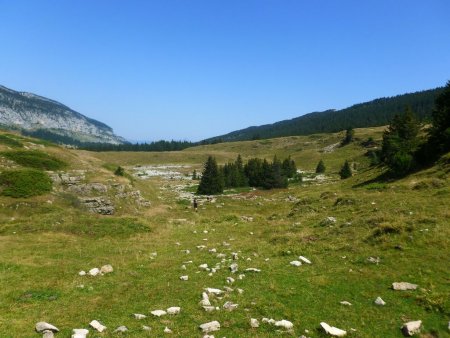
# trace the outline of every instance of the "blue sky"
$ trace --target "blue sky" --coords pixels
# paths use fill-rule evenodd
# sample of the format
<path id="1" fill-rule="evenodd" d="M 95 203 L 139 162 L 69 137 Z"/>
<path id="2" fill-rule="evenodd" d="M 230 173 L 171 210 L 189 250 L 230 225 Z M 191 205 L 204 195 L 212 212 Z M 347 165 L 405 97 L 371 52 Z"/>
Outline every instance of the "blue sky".
<path id="1" fill-rule="evenodd" d="M 331 108 L 338 109 L 375 98 L 443 86 L 450 77 L 450 1 L 444 0 L 371 0 L 365 1 L 333 0 L 221 0 L 141 0 L 0 0 L 0 84 L 16 90 L 32 92 L 61 102 L 83 114 L 109 124 L 117 134 L 133 140 L 181 139 L 195 141 L 254 125 L 269 123 Z"/>

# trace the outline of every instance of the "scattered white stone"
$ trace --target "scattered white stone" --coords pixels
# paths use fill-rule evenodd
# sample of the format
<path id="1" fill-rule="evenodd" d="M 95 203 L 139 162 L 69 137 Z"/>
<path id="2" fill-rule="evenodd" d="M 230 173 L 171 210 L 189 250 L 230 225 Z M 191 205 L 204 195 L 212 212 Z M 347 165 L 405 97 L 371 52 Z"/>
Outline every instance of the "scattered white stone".
<path id="1" fill-rule="evenodd" d="M 128 331 L 128 328 L 125 326 L 120 326 L 113 332 L 116 333 L 123 333 Z"/>
<path id="2" fill-rule="evenodd" d="M 187 269 L 186 265 L 182 265 L 181 268 L 182 270 L 186 270 Z"/>
<path id="3" fill-rule="evenodd" d="M 200 305 L 205 306 L 203 307 L 207 306 L 211 306 L 211 305 L 208 294 L 205 292 L 203 292 L 202 295 L 202 300 L 200 301 Z"/>
<path id="4" fill-rule="evenodd" d="M 373 302 L 377 305 L 384 306 L 386 304 L 381 297 L 377 297 L 375 301 Z"/>
<path id="5" fill-rule="evenodd" d="M 167 312 L 163 310 L 153 310 L 155 311 L 151 311 L 151 314 L 157 317 L 160 317 L 167 314 Z"/>
<path id="6" fill-rule="evenodd" d="M 208 269 L 208 264 L 204 263 L 204 264 L 199 265 L 199 269 L 206 270 Z"/>
<path id="7" fill-rule="evenodd" d="M 167 313 L 171 315 L 175 315 L 180 313 L 181 309 L 180 307 L 171 307 L 167 309 Z"/>
<path id="8" fill-rule="evenodd" d="M 251 261 L 253 260 L 249 257 L 245 260 L 247 261 Z"/>
<path id="9" fill-rule="evenodd" d="M 253 318 L 251 318 L 250 321 L 250 326 L 253 328 L 258 328 L 259 326 L 260 325 L 258 320 Z"/>
<path id="10" fill-rule="evenodd" d="M 102 266 L 100 270 L 100 273 L 105 274 L 114 272 L 113 271 L 113 267 L 109 264 Z"/>
<path id="11" fill-rule="evenodd" d="M 238 253 L 234 252 L 230 255 L 232 255 L 232 259 L 234 260 L 238 260 Z"/>
<path id="12" fill-rule="evenodd" d="M 182 275 L 184 276 L 180 276 L 180 280 L 184 281 L 188 281 L 189 278 L 188 275 Z"/>
<path id="13" fill-rule="evenodd" d="M 44 331 L 59 332 L 59 329 L 53 325 L 46 322 L 38 322 L 35 327 L 37 333 L 43 333 Z"/>
<path id="14" fill-rule="evenodd" d="M 41 333 L 43 334 L 42 338 L 54 338 L 54 332 L 49 330 L 46 330 Z"/>
<path id="15" fill-rule="evenodd" d="M 227 277 L 226 281 L 227 281 L 228 284 L 233 284 L 235 281 L 235 279 L 231 277 Z"/>
<path id="16" fill-rule="evenodd" d="M 328 217 L 324 219 L 323 219 L 320 224 L 320 225 L 325 226 L 329 225 L 334 224 L 338 221 L 337 220 L 335 217 Z"/>
<path id="17" fill-rule="evenodd" d="M 229 301 L 227 301 L 223 306 L 224 309 L 228 311 L 232 311 L 236 309 L 237 309 L 238 305 L 239 304 L 235 304 Z"/>
<path id="18" fill-rule="evenodd" d="M 71 338 L 86 338 L 89 332 L 89 330 L 85 329 L 73 329 Z"/>
<path id="19" fill-rule="evenodd" d="M 311 264 L 311 261 L 305 257 L 303 256 L 299 256 L 299 260 L 300 260 L 305 263 L 307 264 Z"/>
<path id="20" fill-rule="evenodd" d="M 186 249 L 187 250 L 182 250 L 182 252 L 184 252 L 186 254 L 190 254 L 190 250 Z"/>
<path id="21" fill-rule="evenodd" d="M 173 333 L 173 331 L 167 327 L 165 327 L 164 332 L 164 333 L 169 334 Z"/>
<path id="22" fill-rule="evenodd" d="M 236 263 L 232 263 L 229 268 L 231 272 L 232 273 L 236 273 L 238 270 L 238 264 Z"/>
<path id="23" fill-rule="evenodd" d="M 403 325 L 401 329 L 403 334 L 406 336 L 412 336 L 420 332 L 422 321 L 420 320 L 416 321 L 413 321 L 405 323 Z"/>
<path id="24" fill-rule="evenodd" d="M 203 338 L 215 338 L 214 335 L 204 335 Z"/>
<path id="25" fill-rule="evenodd" d="M 368 257 L 367 260 L 368 261 L 371 263 L 376 264 L 378 265 L 380 262 L 380 258 L 378 257 Z"/>
<path id="26" fill-rule="evenodd" d="M 142 327 L 143 330 L 147 331 L 151 331 L 151 327 L 144 325 Z"/>
<path id="27" fill-rule="evenodd" d="M 226 256 L 226 254 L 220 253 L 219 254 L 218 253 L 216 257 L 220 259 L 227 257 Z"/>
<path id="28" fill-rule="evenodd" d="M 248 268 L 244 271 L 249 272 L 254 272 L 258 273 L 262 271 L 261 270 L 256 268 Z"/>
<path id="29" fill-rule="evenodd" d="M 80 277 L 81 276 L 85 276 L 86 274 L 87 273 L 83 270 L 78 273 Z"/>
<path id="30" fill-rule="evenodd" d="M 213 249 L 207 250 L 211 253 L 216 253 L 217 251 L 217 249 L 215 248 L 211 248 Z"/>
<path id="31" fill-rule="evenodd" d="M 331 326 L 324 322 L 319 323 L 326 333 L 332 336 L 341 337 L 345 336 L 347 333 L 347 332 L 338 328 L 334 327 Z"/>
<path id="32" fill-rule="evenodd" d="M 217 309 L 213 306 L 203 306 L 203 309 L 207 312 L 211 312 Z"/>
<path id="33" fill-rule="evenodd" d="M 238 277 L 239 280 L 243 280 L 241 279 L 245 278 L 245 274 L 240 274 Z"/>
<path id="34" fill-rule="evenodd" d="M 103 332 L 107 327 L 103 325 L 98 321 L 96 320 L 94 320 L 89 323 L 89 324 L 91 327 L 95 329 L 99 332 Z"/>
<path id="35" fill-rule="evenodd" d="M 271 325 L 275 324 L 276 321 L 275 320 L 271 318 L 271 319 L 266 318 L 262 318 L 262 322 L 265 323 L 267 323 Z"/>
<path id="36" fill-rule="evenodd" d="M 287 330 L 291 330 L 293 327 L 293 323 L 287 320 L 284 320 L 284 319 L 280 321 L 276 321 L 274 324 L 275 326 L 285 328 Z"/>
<path id="37" fill-rule="evenodd" d="M 297 267 L 301 266 L 303 264 L 299 261 L 296 260 L 292 261 L 291 260 L 290 265 Z"/>
<path id="38" fill-rule="evenodd" d="M 346 301 L 341 301 L 340 304 L 343 305 L 348 306 L 352 306 L 352 304 L 350 302 Z"/>
<path id="39" fill-rule="evenodd" d="M 237 290 L 239 294 L 241 294 L 245 291 L 243 289 L 239 288 Z"/>
<path id="40" fill-rule="evenodd" d="M 155 257 L 157 256 L 157 252 L 152 252 L 150 255 L 150 256 Z"/>
<path id="41" fill-rule="evenodd" d="M 94 269 L 89 270 L 88 274 L 92 276 L 98 276 L 96 275 L 100 274 L 100 269 L 96 268 L 92 268 Z"/>
<path id="42" fill-rule="evenodd" d="M 392 288 L 395 290 L 405 291 L 406 290 L 413 290 L 417 289 L 418 285 L 409 283 L 407 282 L 395 282 L 392 284 Z"/>
<path id="43" fill-rule="evenodd" d="M 220 328 L 220 323 L 217 321 L 214 321 L 210 322 L 202 324 L 199 326 L 201 330 L 205 333 L 213 332 L 214 331 L 218 331 Z"/>
<path id="44" fill-rule="evenodd" d="M 206 288 L 205 291 L 209 294 L 219 295 L 223 293 L 223 291 L 219 289 L 213 288 Z"/>
<path id="45" fill-rule="evenodd" d="M 133 314 L 134 318 L 139 320 L 144 319 L 147 317 L 146 315 L 142 314 Z"/>
<path id="46" fill-rule="evenodd" d="M 199 245 L 198 244 L 197 249 L 202 250 L 207 247 L 204 245 Z"/>

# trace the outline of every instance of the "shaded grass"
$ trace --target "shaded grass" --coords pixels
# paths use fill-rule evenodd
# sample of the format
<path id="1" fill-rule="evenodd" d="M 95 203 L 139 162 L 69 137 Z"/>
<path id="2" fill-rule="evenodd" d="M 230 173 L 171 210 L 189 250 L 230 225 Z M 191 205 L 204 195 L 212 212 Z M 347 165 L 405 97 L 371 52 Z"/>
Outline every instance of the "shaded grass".
<path id="1" fill-rule="evenodd" d="M 43 152 L 37 151 L 9 151 L 0 153 L 3 156 L 11 160 L 24 167 L 42 170 L 59 170 L 64 169 L 67 165 L 65 162 L 53 156 Z"/>

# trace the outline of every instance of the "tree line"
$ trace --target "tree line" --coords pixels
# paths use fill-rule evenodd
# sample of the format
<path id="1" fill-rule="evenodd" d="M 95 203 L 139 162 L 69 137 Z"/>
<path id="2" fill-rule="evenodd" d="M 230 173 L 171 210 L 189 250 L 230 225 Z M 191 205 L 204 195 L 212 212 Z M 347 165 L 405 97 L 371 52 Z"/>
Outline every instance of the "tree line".
<path id="1" fill-rule="evenodd" d="M 223 166 L 218 166 L 214 157 L 209 156 L 205 163 L 198 188 L 196 193 L 205 195 L 218 194 L 222 193 L 225 188 L 250 187 L 256 187 L 265 189 L 284 188 L 288 187 L 288 179 L 302 179 L 298 176 L 295 162 L 289 157 L 281 161 L 275 156 L 271 163 L 265 159 L 253 158 L 244 163 L 239 154 L 235 161 L 227 163 Z"/>

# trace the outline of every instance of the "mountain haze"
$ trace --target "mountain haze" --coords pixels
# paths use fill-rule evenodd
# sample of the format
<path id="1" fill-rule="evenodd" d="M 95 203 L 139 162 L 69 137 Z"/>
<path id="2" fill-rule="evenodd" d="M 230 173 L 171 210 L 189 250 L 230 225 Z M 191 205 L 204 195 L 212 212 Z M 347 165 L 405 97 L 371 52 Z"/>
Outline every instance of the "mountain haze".
<path id="1" fill-rule="evenodd" d="M 18 92 L 0 85 L 0 126 L 9 129 L 14 129 L 22 131 L 25 134 L 68 144 L 83 143 L 102 143 L 121 144 L 126 142 L 123 138 L 114 134 L 112 128 L 103 123 L 85 116 L 56 101 L 30 93 L 24 92 Z"/>
<path id="2" fill-rule="evenodd" d="M 397 114 L 403 113 L 406 106 L 410 106 L 420 119 L 425 119 L 431 116 L 435 98 L 443 89 L 440 87 L 434 89 L 405 94 L 392 97 L 381 98 L 351 106 L 347 108 L 339 110 L 332 109 L 321 112 L 315 112 L 303 115 L 292 119 L 280 121 L 275 123 L 258 126 L 253 126 L 204 140 L 203 143 L 209 143 L 239 141 L 300 135 L 308 135 L 316 133 L 327 133 L 340 131 L 349 127 L 356 128 L 360 128 L 380 126 L 389 124 L 390 120 Z"/>

